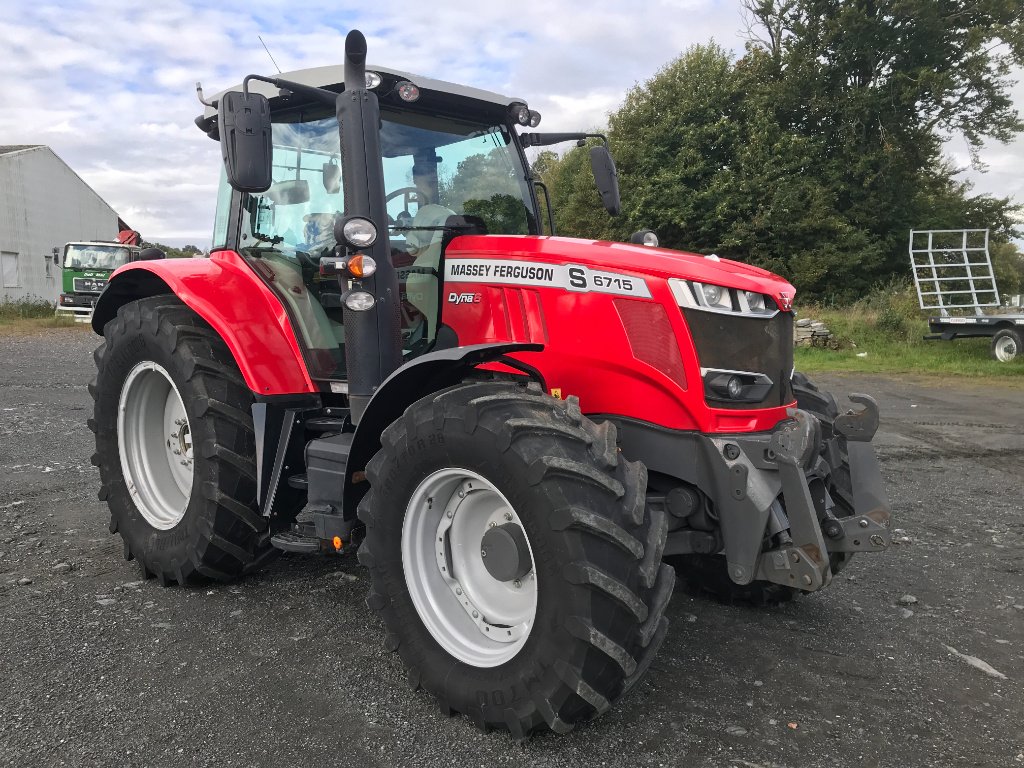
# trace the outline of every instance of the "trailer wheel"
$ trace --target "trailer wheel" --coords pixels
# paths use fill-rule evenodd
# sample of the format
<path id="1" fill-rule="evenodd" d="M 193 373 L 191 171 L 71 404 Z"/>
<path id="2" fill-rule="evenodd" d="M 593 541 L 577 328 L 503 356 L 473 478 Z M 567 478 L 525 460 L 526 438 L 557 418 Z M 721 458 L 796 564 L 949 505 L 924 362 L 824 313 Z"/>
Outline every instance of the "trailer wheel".
<path id="1" fill-rule="evenodd" d="M 173 581 L 184 584 L 207 579 L 227 580 L 258 569 L 277 553 L 269 544 L 268 522 L 256 510 L 255 444 L 251 412 L 252 396 L 224 342 L 200 317 L 174 296 L 158 296 L 126 304 L 104 328 L 105 340 L 93 354 L 99 372 L 89 390 L 94 400 L 94 417 L 88 424 L 95 433 L 96 451 L 91 460 L 101 473 L 100 499 L 106 501 L 111 512 L 110 531 L 123 537 L 125 559 L 137 559 L 146 577 L 154 576 L 165 586 Z"/>
<path id="2" fill-rule="evenodd" d="M 723 555 L 681 555 L 667 559 L 674 566 L 691 594 L 707 594 L 726 603 L 747 603 L 761 606 L 774 605 L 792 600 L 802 591 L 789 586 L 762 581 L 755 581 L 745 585 L 735 584 L 728 575 Z M 803 374 L 796 371 L 791 379 L 798 407 L 816 416 L 821 424 L 823 441 L 823 455 L 831 470 L 826 489 L 834 504 L 833 513 L 838 517 L 846 517 L 853 514 L 853 492 L 845 438 L 835 433 L 834 422 L 841 412 L 833 395 L 820 389 Z M 846 567 L 853 555 L 849 553 L 830 553 L 830 564 L 834 575 Z"/>
<path id="3" fill-rule="evenodd" d="M 991 357 L 1000 362 L 1012 362 L 1024 353 L 1024 344 L 1021 333 L 1016 328 L 1002 328 L 997 331 L 992 338 L 991 347 Z"/>
<path id="4" fill-rule="evenodd" d="M 387 648 L 400 654 L 412 686 L 433 693 L 444 713 L 466 713 L 480 729 L 505 728 L 520 740 L 539 727 L 567 733 L 578 722 L 603 713 L 639 679 L 651 663 L 668 627 L 664 613 L 674 586 L 674 571 L 660 562 L 668 528 L 663 512 L 645 509 L 646 469 L 619 456 L 613 424 L 596 425 L 581 415 L 576 398 L 561 402 L 534 388 L 491 382 L 463 384 L 420 399 L 383 433 L 381 449 L 365 468 L 371 489 L 358 509 L 367 531 L 358 558 L 369 569 L 372 587 L 366 603 L 384 620 Z"/>

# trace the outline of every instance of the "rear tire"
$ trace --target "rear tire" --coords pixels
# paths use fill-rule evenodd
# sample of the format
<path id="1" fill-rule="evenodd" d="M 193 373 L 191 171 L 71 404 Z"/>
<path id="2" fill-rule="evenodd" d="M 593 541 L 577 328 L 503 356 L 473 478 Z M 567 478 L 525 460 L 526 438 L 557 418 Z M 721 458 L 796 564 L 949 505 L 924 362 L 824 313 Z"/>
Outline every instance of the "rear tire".
<path id="1" fill-rule="evenodd" d="M 122 535 L 125 559 L 137 559 L 146 577 L 154 576 L 165 586 L 174 581 L 182 585 L 209 579 L 225 581 L 256 570 L 277 555 L 269 542 L 268 521 L 257 512 L 255 448 L 251 408 L 253 398 L 225 344 L 207 323 L 175 297 L 163 295 L 125 304 L 104 329 L 105 340 L 93 354 L 99 372 L 89 389 L 94 401 L 94 416 L 88 424 L 95 433 L 96 451 L 92 458 L 101 475 L 100 499 L 106 501 L 111 512 L 110 531 Z M 162 419 L 163 412 L 178 417 Z"/>
<path id="2" fill-rule="evenodd" d="M 370 570 L 371 590 L 367 603 L 385 623 L 387 649 L 400 653 L 413 689 L 422 687 L 435 696 L 443 713 L 465 713 L 482 729 L 505 728 L 520 740 L 539 727 L 565 733 L 576 723 L 603 713 L 643 676 L 663 639 L 669 622 L 663 615 L 674 587 L 674 572 L 660 561 L 668 528 L 663 512 L 645 509 L 646 468 L 620 458 L 613 424 L 596 425 L 581 415 L 577 399 L 555 400 L 537 389 L 502 383 L 468 383 L 420 399 L 384 432 L 381 449 L 366 467 L 371 489 L 358 509 L 367 531 L 358 558 Z M 430 562 L 411 551 L 405 528 L 437 506 L 423 533 L 433 540 L 445 524 L 441 511 L 451 510 L 457 485 L 437 485 L 450 471 L 481 478 L 511 509 L 504 518 L 520 524 L 527 540 L 533 569 L 522 580 L 534 578 L 535 606 L 525 640 L 505 653 L 498 646 L 489 658 L 474 664 L 466 643 L 437 629 L 441 620 L 474 628 L 454 592 L 434 591 L 434 612 L 425 616 L 419 585 L 408 582 L 409 561 Z M 452 559 L 448 561 L 452 580 L 468 588 Z M 436 579 L 439 574 L 413 568 L 412 572 Z M 435 488 L 435 496 L 424 498 L 422 488 Z M 433 568 L 444 571 L 443 551 Z"/>
<path id="3" fill-rule="evenodd" d="M 1016 328 L 1002 328 L 996 332 L 992 339 L 990 351 L 992 358 L 1000 362 L 1012 362 L 1020 358 L 1024 352 L 1024 341 L 1022 341 L 1022 335 Z"/>

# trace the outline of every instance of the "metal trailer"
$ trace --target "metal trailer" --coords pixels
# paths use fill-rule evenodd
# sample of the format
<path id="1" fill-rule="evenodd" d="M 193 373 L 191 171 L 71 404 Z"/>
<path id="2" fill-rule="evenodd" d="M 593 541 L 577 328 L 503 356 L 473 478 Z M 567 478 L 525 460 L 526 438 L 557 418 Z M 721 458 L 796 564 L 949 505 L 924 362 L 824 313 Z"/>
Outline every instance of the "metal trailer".
<path id="1" fill-rule="evenodd" d="M 991 357 L 1001 362 L 1010 362 L 1024 355 L 1024 314 L 986 314 L 986 310 L 998 309 L 1001 305 L 989 249 L 989 229 L 961 229 L 957 230 L 911 230 L 909 244 L 910 260 L 920 308 L 927 311 L 938 311 L 938 315 L 928 316 L 930 334 L 924 339 L 949 341 L 959 338 L 991 338 Z"/>

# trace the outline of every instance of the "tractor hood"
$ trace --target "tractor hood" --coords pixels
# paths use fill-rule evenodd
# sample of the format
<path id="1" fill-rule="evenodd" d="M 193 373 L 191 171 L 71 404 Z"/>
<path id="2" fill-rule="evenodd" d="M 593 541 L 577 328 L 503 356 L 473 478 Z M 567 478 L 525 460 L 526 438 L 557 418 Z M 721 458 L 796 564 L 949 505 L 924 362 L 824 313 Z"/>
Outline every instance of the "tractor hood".
<path id="1" fill-rule="evenodd" d="M 595 269 L 620 271 L 636 275 L 647 275 L 660 278 L 679 278 L 771 295 L 780 307 L 788 310 L 792 305 L 795 289 L 788 281 L 768 271 L 739 262 L 725 259 L 718 260 L 695 254 L 661 248 L 612 242 L 558 237 L 475 235 L 455 238 L 445 252 L 449 258 L 476 257 L 498 257 L 561 264 L 577 264 Z"/>

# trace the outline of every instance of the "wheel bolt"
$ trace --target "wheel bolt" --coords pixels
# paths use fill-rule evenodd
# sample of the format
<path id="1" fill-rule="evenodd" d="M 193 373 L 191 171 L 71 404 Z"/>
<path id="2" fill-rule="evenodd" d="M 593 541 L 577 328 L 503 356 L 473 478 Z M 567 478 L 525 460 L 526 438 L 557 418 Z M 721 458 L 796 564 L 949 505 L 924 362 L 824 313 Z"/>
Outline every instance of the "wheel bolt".
<path id="1" fill-rule="evenodd" d="M 458 495 L 459 498 L 464 498 L 465 496 L 465 492 L 460 490 L 457 495 Z"/>
<path id="2" fill-rule="evenodd" d="M 479 618 L 479 614 L 478 612 L 474 610 L 472 613 L 472 617 L 475 619 Z"/>
<path id="3" fill-rule="evenodd" d="M 463 590 L 460 588 L 456 588 L 455 593 L 460 596 L 463 594 Z"/>
<path id="4" fill-rule="evenodd" d="M 448 518 L 452 518 L 453 516 L 453 512 L 449 510 L 446 514 L 446 515 Z"/>
<path id="5" fill-rule="evenodd" d="M 482 549 L 481 552 L 481 557 L 484 558 L 486 557 L 486 553 L 487 554 L 485 549 Z"/>
<path id="6" fill-rule="evenodd" d="M 803 582 L 806 586 L 810 586 L 812 582 L 811 577 L 808 575 L 804 575 L 803 578 Z"/>
<path id="7" fill-rule="evenodd" d="M 517 580 L 514 580 L 513 584 L 515 588 L 520 588 L 522 585 L 520 579 L 515 579 Z"/>
<path id="8" fill-rule="evenodd" d="M 867 528 L 869 524 L 867 519 L 861 519 L 859 522 L 859 526 L 862 528 Z"/>
<path id="9" fill-rule="evenodd" d="M 505 512 L 504 514 L 504 518 L 506 521 L 510 521 L 514 518 L 513 517 L 511 512 Z"/>

